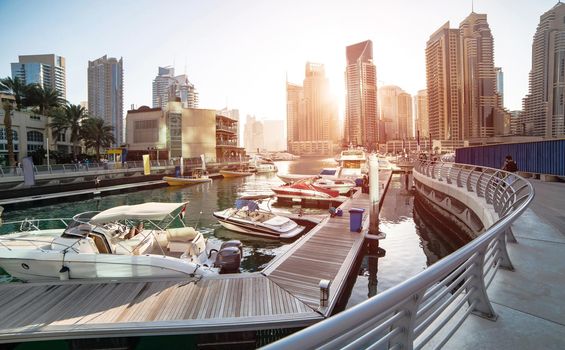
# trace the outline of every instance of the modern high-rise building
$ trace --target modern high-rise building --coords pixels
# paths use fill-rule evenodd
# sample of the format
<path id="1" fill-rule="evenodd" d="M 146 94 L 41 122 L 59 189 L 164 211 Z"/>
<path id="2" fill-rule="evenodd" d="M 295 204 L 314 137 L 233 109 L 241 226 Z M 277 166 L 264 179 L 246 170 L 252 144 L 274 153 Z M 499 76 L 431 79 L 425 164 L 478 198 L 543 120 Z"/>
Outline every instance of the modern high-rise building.
<path id="1" fill-rule="evenodd" d="M 11 68 L 12 78 L 19 78 L 25 84 L 38 84 L 44 88 L 50 88 L 59 92 L 62 98 L 66 98 L 66 69 L 65 58 L 52 54 L 44 54 L 42 55 L 20 55 L 18 63 L 11 63 Z"/>
<path id="2" fill-rule="evenodd" d="M 263 132 L 266 137 L 264 137 L 264 147 L 266 151 L 274 152 L 279 151 L 285 151 L 284 132 L 284 120 L 265 120 L 262 122 L 263 126 Z"/>
<path id="3" fill-rule="evenodd" d="M 503 99 L 504 97 L 504 75 L 503 71 L 501 67 L 495 67 L 496 81 L 496 91 L 497 93 L 500 97 L 502 105 L 504 105 Z"/>
<path id="4" fill-rule="evenodd" d="M 482 138 L 505 134 L 510 130 L 505 130 L 504 123 L 505 118 L 509 119 L 509 113 L 503 109 L 501 96 L 497 93 L 497 72 L 494 65 L 494 40 L 487 21 L 487 15 L 473 12 L 460 23 L 461 56 L 462 102 L 463 112 L 462 119 L 464 123 L 463 130 L 465 139 L 470 138 Z"/>
<path id="5" fill-rule="evenodd" d="M 323 64 L 307 62 L 305 69 L 304 87 L 287 83 L 287 104 L 288 150 L 293 153 L 304 155 L 333 155 L 333 145 L 339 142 L 340 135 L 338 129 L 338 110 L 336 101 L 330 93 L 329 82 L 325 75 L 325 69 Z"/>
<path id="6" fill-rule="evenodd" d="M 166 67 L 158 67 L 158 74 L 154 80 L 152 86 L 152 104 L 153 108 L 160 107 L 164 108 L 167 104 L 167 102 L 179 99 L 184 109 L 185 108 L 198 108 L 199 98 L 198 93 L 194 85 L 188 79 L 186 74 L 175 76 L 174 68 L 170 66 Z"/>
<path id="7" fill-rule="evenodd" d="M 304 114 L 304 91 L 303 87 L 298 85 L 293 84 L 286 82 L 287 100 L 287 150 L 291 151 L 291 144 L 296 141 L 299 141 L 299 123 L 300 119 Z"/>
<path id="8" fill-rule="evenodd" d="M 556 137 L 565 135 L 565 32 L 565 3 L 558 2 L 555 6 L 541 16 L 532 44 L 532 67 L 530 73 L 529 92 L 523 101 L 523 112 L 519 123 L 525 135 L 552 137 Z"/>
<path id="9" fill-rule="evenodd" d="M 92 116 L 104 119 L 107 124 L 114 127 L 114 137 L 118 146 L 122 144 L 124 139 L 123 131 L 123 59 L 109 58 L 106 55 L 93 61 L 88 61 L 88 114 Z"/>
<path id="10" fill-rule="evenodd" d="M 246 123 L 244 129 L 244 147 L 248 153 L 256 153 L 264 150 L 264 137 L 263 124 L 255 116 L 247 115 L 246 118 Z"/>
<path id="11" fill-rule="evenodd" d="M 420 139 L 428 138 L 429 134 L 428 104 L 428 97 L 427 90 L 423 89 L 418 91 L 418 92 L 414 97 L 415 112 L 416 134 L 417 137 L 419 131 Z"/>
<path id="12" fill-rule="evenodd" d="M 382 141 L 409 139 L 413 137 L 412 108 L 412 100 L 411 95 L 403 91 L 400 87 L 392 85 L 388 85 L 378 88 L 379 120 L 384 131 L 381 135 Z"/>
<path id="13" fill-rule="evenodd" d="M 464 140 L 462 117 L 462 105 L 460 95 L 460 84 L 462 80 L 460 70 L 460 39 L 459 30 L 449 28 L 449 21 L 430 36 L 426 48 L 426 69 L 428 98 L 429 130 L 432 138 L 438 140 Z"/>
<path id="14" fill-rule="evenodd" d="M 346 70 L 345 74 L 347 95 L 346 98 L 346 113 L 344 133 L 346 143 L 366 147 L 369 149 L 375 149 L 378 142 L 377 109 L 377 86 L 376 67 L 373 63 L 372 41 L 368 40 L 346 47 Z"/>

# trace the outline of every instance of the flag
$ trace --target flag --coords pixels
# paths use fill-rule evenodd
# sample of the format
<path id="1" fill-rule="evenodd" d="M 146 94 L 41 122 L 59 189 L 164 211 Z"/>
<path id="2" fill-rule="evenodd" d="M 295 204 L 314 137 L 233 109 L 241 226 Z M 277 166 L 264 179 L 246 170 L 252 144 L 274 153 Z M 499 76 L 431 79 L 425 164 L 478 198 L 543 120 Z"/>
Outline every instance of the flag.
<path id="1" fill-rule="evenodd" d="M 143 161 L 144 175 L 149 175 L 151 174 L 150 165 L 150 158 L 148 154 L 146 154 L 141 157 L 143 157 Z"/>
<path id="2" fill-rule="evenodd" d="M 180 219 L 183 220 L 185 216 L 186 209 L 186 205 L 184 206 L 183 207 L 179 215 Z"/>

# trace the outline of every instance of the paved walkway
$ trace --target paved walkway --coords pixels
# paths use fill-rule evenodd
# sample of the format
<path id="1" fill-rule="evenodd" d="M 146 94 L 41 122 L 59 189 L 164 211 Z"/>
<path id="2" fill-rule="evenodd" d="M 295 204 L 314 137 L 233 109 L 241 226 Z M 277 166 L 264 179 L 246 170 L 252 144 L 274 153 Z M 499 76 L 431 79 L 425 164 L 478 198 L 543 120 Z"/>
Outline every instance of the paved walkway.
<path id="1" fill-rule="evenodd" d="M 534 200 L 527 211 L 511 226 L 519 243 L 508 245 L 509 252 L 515 271 L 499 270 L 488 291 L 493 306 L 499 318 L 494 322 L 472 315 L 463 324 L 461 328 L 446 345 L 445 349 L 565 349 L 565 183 L 550 183 L 532 180 L 536 192 Z"/>

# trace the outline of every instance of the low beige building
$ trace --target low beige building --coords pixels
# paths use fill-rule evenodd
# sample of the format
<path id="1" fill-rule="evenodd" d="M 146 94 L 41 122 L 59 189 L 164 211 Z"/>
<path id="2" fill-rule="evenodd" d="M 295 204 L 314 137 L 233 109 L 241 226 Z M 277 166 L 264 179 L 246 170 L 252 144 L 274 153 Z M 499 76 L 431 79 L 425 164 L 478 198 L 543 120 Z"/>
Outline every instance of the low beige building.
<path id="1" fill-rule="evenodd" d="M 207 109 L 183 108 L 180 102 L 169 102 L 165 108 L 150 108 L 144 105 L 137 109 L 128 111 L 126 117 L 126 141 L 128 149 L 128 160 L 135 160 L 140 158 L 142 154 L 150 154 L 152 159 L 192 158 L 197 158 L 204 154 L 207 161 L 212 162 L 225 160 L 225 158 L 237 158 L 246 156 L 243 148 L 237 146 L 237 121 L 225 116 L 217 115 L 215 110 Z"/>

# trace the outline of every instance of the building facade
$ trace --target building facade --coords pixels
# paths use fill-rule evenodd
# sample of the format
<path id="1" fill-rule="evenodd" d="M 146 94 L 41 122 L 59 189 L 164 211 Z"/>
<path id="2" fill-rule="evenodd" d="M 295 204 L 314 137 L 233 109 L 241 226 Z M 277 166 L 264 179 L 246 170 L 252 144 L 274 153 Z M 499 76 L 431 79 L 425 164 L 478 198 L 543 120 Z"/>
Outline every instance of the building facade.
<path id="1" fill-rule="evenodd" d="M 237 121 L 238 122 L 236 126 L 237 128 L 237 147 L 241 146 L 240 123 L 239 124 L 240 119 L 239 110 L 237 109 L 230 109 L 226 108 L 217 111 L 217 114 L 223 116 L 229 117 L 229 118 Z"/>
<path id="2" fill-rule="evenodd" d="M 345 75 L 347 96 L 346 97 L 346 111 L 344 133 L 344 141 L 355 146 L 363 146 L 369 149 L 375 149 L 378 142 L 377 105 L 377 86 L 376 67 L 373 62 L 372 42 L 369 40 L 346 47 L 346 68 Z"/>
<path id="3" fill-rule="evenodd" d="M 300 119 L 304 114 L 304 91 L 302 86 L 286 82 L 287 102 L 287 150 L 291 153 L 292 144 L 299 141 L 299 123 Z"/>
<path id="4" fill-rule="evenodd" d="M 113 126 L 116 143 L 114 146 L 118 146 L 122 144 L 124 139 L 123 132 L 123 59 L 109 58 L 106 55 L 93 61 L 88 61 L 88 111 L 89 115 L 103 119 L 109 125 Z"/>
<path id="5" fill-rule="evenodd" d="M 158 155 L 163 158 L 198 158 L 203 154 L 208 162 L 213 162 L 246 157 L 243 149 L 237 146 L 237 121 L 225 116 L 218 115 L 215 110 L 204 109 L 184 108 L 180 101 L 174 102 L 168 102 L 165 108 L 158 107 L 154 108 L 143 106 L 137 109 L 128 111 L 126 117 L 126 141 L 128 145 L 128 159 L 135 159 L 140 158 L 141 154 L 149 154 L 153 160 Z"/>
<path id="6" fill-rule="evenodd" d="M 265 150 L 270 152 L 285 151 L 286 147 L 284 132 L 284 120 L 263 120 L 263 133 L 268 136 L 264 138 L 264 146 Z"/>
<path id="7" fill-rule="evenodd" d="M 38 84 L 45 89 L 48 88 L 58 91 L 62 98 L 66 99 L 66 65 L 65 58 L 52 54 L 45 54 L 43 55 L 20 55 L 17 63 L 11 63 L 11 70 L 12 78 L 19 78 L 25 84 Z"/>
<path id="8" fill-rule="evenodd" d="M 565 4 L 558 2 L 554 7 L 542 15 L 533 39 L 532 50 L 532 65 L 529 78 L 529 92 L 523 100 L 523 112 L 518 123 L 525 135 L 551 137 L 562 137 L 565 133 L 565 103 L 564 99 L 565 89 L 565 20 Z"/>
<path id="9" fill-rule="evenodd" d="M 402 90 L 399 86 L 387 85 L 379 88 L 378 93 L 379 117 L 381 129 L 381 141 L 398 140 L 413 138 L 412 105 L 412 99 L 411 95 Z"/>
<path id="10" fill-rule="evenodd" d="M 262 122 L 254 116 L 248 115 L 246 117 L 246 123 L 244 129 L 244 144 L 245 150 L 249 153 L 256 153 L 260 152 L 264 150 L 264 135 L 263 126 Z"/>
<path id="11" fill-rule="evenodd" d="M 420 140 L 430 137 L 429 136 L 429 128 L 428 105 L 428 98 L 427 89 L 417 91 L 419 92 L 414 96 L 415 116 L 416 129 L 415 132 L 416 138 L 419 134 Z"/>
<path id="12" fill-rule="evenodd" d="M 165 107 L 169 101 L 175 101 L 178 97 L 184 108 L 198 108 L 199 100 L 198 93 L 194 85 L 188 80 L 188 76 L 185 74 L 175 76 L 174 68 L 169 66 L 167 67 L 158 67 L 158 74 L 154 80 L 152 86 L 152 103 L 153 107 Z"/>

